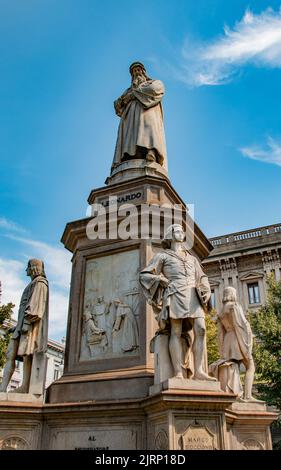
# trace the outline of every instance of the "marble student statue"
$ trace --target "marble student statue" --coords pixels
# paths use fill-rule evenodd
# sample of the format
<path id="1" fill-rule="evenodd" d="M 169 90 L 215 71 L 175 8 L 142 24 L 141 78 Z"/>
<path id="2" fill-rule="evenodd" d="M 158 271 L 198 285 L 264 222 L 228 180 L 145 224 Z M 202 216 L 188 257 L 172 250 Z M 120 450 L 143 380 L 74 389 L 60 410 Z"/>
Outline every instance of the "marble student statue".
<path id="1" fill-rule="evenodd" d="M 209 372 L 220 381 L 223 390 L 237 394 L 240 399 L 247 401 L 257 401 L 252 396 L 252 387 L 254 378 L 255 368 L 252 353 L 253 336 L 250 325 L 245 316 L 242 307 L 238 302 L 236 289 L 232 287 L 225 287 L 223 294 L 223 307 L 217 318 L 218 322 L 218 331 L 219 347 L 221 358 L 209 366 Z M 246 371 L 245 377 L 244 394 L 240 378 L 240 366 L 241 362 L 245 367 Z"/>
<path id="2" fill-rule="evenodd" d="M 174 224 L 169 227 L 162 241 L 164 251 L 156 254 L 145 269 L 140 272 L 140 282 L 147 300 L 152 305 L 157 316 L 159 328 L 157 334 L 169 334 L 169 352 L 175 378 L 191 378 L 197 380 L 217 380 L 208 375 L 204 310 L 208 309 L 211 292 L 207 276 L 203 272 L 198 260 L 187 251 L 184 245 L 185 233 L 180 225 Z"/>
<path id="3" fill-rule="evenodd" d="M 167 169 L 166 147 L 163 122 L 163 113 L 161 101 L 164 94 L 164 84 L 159 80 L 152 80 L 147 75 L 144 65 L 139 62 L 134 62 L 130 67 L 130 73 L 132 78 L 131 85 L 114 103 L 116 114 L 120 117 L 120 121 L 117 140 L 113 162 L 112 169 L 121 162 L 131 159 L 146 159 L 147 162 L 155 162 Z"/>
<path id="4" fill-rule="evenodd" d="M 48 303 L 49 293 L 48 282 L 45 274 L 43 261 L 36 259 L 29 259 L 26 271 L 27 276 L 30 276 L 31 281 L 24 290 L 21 299 L 19 308 L 17 326 L 12 330 L 12 334 L 7 351 L 7 361 L 4 369 L 2 383 L 0 387 L 0 392 L 6 392 L 9 383 L 15 369 L 15 361 L 19 360 L 23 361 L 23 382 L 21 386 L 14 391 L 18 393 L 32 393 L 40 395 L 43 394 L 44 385 L 46 370 L 46 355 L 48 339 Z"/>

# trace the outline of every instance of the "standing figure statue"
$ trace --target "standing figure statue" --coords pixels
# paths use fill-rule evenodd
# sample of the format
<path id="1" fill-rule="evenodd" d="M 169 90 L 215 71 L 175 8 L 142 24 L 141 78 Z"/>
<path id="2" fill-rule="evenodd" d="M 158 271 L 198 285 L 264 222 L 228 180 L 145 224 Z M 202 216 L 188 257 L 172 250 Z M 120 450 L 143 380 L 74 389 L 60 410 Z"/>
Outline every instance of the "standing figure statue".
<path id="1" fill-rule="evenodd" d="M 0 388 L 0 392 L 6 392 L 9 383 L 15 369 L 15 361 L 19 360 L 23 361 L 23 381 L 21 386 L 14 391 L 18 393 L 30 393 L 42 395 L 44 390 L 44 385 L 46 370 L 46 355 L 48 339 L 48 303 L 49 293 L 48 282 L 45 274 L 43 261 L 35 259 L 29 259 L 26 270 L 27 276 L 31 276 L 31 281 L 24 290 L 21 299 L 19 308 L 17 326 L 12 330 L 12 335 L 8 345 L 7 354 L 7 361 L 4 369 L 2 382 Z"/>
<path id="2" fill-rule="evenodd" d="M 255 369 L 252 353 L 253 337 L 250 325 L 245 316 L 242 307 L 238 302 L 236 289 L 232 287 L 225 287 L 223 294 L 223 306 L 221 311 L 218 316 L 218 331 L 219 347 L 221 359 L 220 359 L 209 366 L 209 372 L 220 381 L 223 390 L 237 394 L 240 399 L 247 401 L 256 401 L 252 396 L 252 391 Z M 244 395 L 240 377 L 240 364 L 243 364 L 246 370 L 244 389 Z"/>
<path id="3" fill-rule="evenodd" d="M 206 343 L 205 312 L 208 308 L 211 293 L 209 282 L 197 259 L 188 252 L 184 245 L 185 233 L 179 224 L 169 226 L 162 242 L 165 251 L 156 254 L 145 269 L 140 272 L 140 280 L 144 293 L 156 312 L 159 326 L 158 334 L 169 334 L 169 352 L 175 378 L 191 378 L 199 380 L 217 380 L 208 375 Z"/>
<path id="4" fill-rule="evenodd" d="M 113 162 L 112 169 L 117 165 L 124 161 L 131 159 L 145 159 L 149 162 L 155 162 L 167 169 L 166 145 L 165 140 L 163 120 L 163 113 L 161 101 L 164 94 L 164 84 L 159 80 L 152 80 L 147 76 L 145 68 L 143 64 L 139 62 L 134 62 L 130 67 L 130 73 L 132 77 L 131 85 L 114 103 L 116 114 L 121 118 L 118 131 L 118 135 Z"/>

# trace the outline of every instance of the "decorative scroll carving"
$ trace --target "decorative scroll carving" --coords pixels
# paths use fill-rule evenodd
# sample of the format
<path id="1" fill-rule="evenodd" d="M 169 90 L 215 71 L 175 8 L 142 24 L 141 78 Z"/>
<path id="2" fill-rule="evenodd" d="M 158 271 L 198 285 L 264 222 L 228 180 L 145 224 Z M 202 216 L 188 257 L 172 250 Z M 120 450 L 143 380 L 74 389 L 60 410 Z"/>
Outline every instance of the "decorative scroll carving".
<path id="1" fill-rule="evenodd" d="M 241 443 L 243 447 L 244 450 L 264 450 L 264 447 L 261 442 L 256 439 L 252 438 L 247 438 L 249 439 L 246 439 Z"/>
<path id="2" fill-rule="evenodd" d="M 28 443 L 23 438 L 16 436 L 10 436 L 0 440 L 0 450 L 26 450 L 30 447 Z"/>
<path id="3" fill-rule="evenodd" d="M 168 437 L 166 432 L 165 431 L 161 429 L 156 436 L 155 439 L 154 449 L 157 450 L 167 450 L 168 448 Z"/>

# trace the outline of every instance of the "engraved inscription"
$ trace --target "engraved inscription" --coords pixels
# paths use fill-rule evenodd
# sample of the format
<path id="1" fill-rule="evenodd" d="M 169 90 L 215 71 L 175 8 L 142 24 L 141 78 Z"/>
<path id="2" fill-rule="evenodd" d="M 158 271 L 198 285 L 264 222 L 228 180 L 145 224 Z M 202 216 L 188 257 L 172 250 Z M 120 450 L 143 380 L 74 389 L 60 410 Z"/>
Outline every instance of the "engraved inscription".
<path id="1" fill-rule="evenodd" d="M 190 425 L 180 439 L 180 445 L 183 450 L 216 450 L 215 441 L 215 435 L 207 427 L 200 424 L 194 424 L 196 423 Z"/>

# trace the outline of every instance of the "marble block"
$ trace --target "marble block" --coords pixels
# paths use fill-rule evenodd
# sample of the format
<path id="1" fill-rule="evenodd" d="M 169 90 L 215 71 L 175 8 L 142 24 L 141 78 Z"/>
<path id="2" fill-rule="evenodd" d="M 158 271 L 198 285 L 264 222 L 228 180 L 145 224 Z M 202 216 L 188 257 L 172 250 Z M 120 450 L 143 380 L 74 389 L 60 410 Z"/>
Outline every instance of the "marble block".
<path id="1" fill-rule="evenodd" d="M 149 391 L 150 395 L 158 394 L 162 391 L 167 390 L 181 390 L 206 391 L 221 392 L 220 383 L 206 380 L 197 380 L 177 378 L 170 378 L 159 384 L 156 384 L 150 387 Z"/>
<path id="2" fill-rule="evenodd" d="M 22 393 L 4 392 L 0 392 L 0 400 L 1 402 L 5 401 L 9 402 L 26 403 L 43 403 L 43 395 L 36 395 L 29 393 Z"/>

